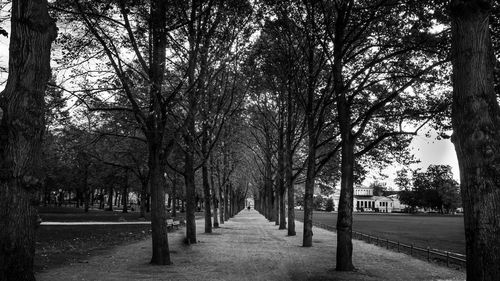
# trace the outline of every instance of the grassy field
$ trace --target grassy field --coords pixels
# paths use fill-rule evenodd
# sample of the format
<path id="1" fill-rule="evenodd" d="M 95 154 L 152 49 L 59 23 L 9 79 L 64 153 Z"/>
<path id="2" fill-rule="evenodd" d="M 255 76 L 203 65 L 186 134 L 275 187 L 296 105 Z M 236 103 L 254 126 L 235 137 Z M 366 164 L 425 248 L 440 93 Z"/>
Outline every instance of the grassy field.
<path id="1" fill-rule="evenodd" d="M 413 244 L 417 246 L 425 248 L 428 246 L 435 249 L 465 254 L 465 241 L 463 223 L 463 216 L 423 215 L 395 214 L 380 214 L 354 213 L 353 230 L 407 244 Z M 313 217 L 314 222 L 335 226 L 337 221 L 337 213 L 314 212 Z M 303 215 L 303 211 L 296 211 L 296 218 L 302 221 Z"/>
<path id="2" fill-rule="evenodd" d="M 83 225 L 61 226 L 47 226 L 41 225 L 37 231 L 37 237 L 35 257 L 35 271 L 40 271 L 72 263 L 85 262 L 91 256 L 105 252 L 113 247 L 144 239 L 150 236 L 150 225 Z"/>
<path id="3" fill-rule="evenodd" d="M 90 256 L 102 254 L 116 246 L 123 245 L 148 238 L 151 232 L 151 225 L 59 225 L 55 226 L 45 225 L 41 225 L 37 230 L 37 235 L 35 259 L 35 270 L 40 271 L 72 263 L 86 262 Z M 49 207 L 39 209 L 40 216 L 43 221 L 72 222 L 86 222 L 91 221 L 106 222 L 129 221 L 150 220 L 150 214 L 146 214 L 146 219 L 140 219 L 138 212 L 121 213 L 120 211 L 113 211 L 91 210 L 86 214 L 81 208 L 65 207 Z M 201 218 L 204 213 L 196 213 L 196 218 Z M 178 215 L 184 217 L 184 213 Z M 184 231 L 182 229 L 173 231 Z"/>
<path id="4" fill-rule="evenodd" d="M 73 222 L 88 221 L 97 221 L 104 222 L 102 221 L 116 222 L 122 220 L 129 221 L 150 220 L 150 213 L 147 213 L 145 218 L 140 219 L 139 216 L 140 216 L 139 212 L 134 212 L 122 213 L 120 209 L 118 209 L 115 211 L 91 210 L 87 213 L 84 212 L 83 208 L 63 207 L 39 207 L 39 213 L 42 221 Z"/>

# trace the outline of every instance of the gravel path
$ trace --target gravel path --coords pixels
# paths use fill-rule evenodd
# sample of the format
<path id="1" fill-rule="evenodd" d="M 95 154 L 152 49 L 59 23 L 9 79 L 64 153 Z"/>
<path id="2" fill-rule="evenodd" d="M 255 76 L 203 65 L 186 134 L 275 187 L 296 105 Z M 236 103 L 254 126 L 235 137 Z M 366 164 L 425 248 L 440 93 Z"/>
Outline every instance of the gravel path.
<path id="1" fill-rule="evenodd" d="M 150 257 L 151 239 L 116 248 L 106 255 L 93 257 L 89 260 L 37 274 L 37 280 L 63 281 L 72 280 L 431 280 L 466 280 L 463 272 L 435 265 L 359 241 L 354 241 L 354 259 L 358 272 L 338 272 L 334 271 L 336 240 L 335 233 L 314 227 L 313 248 L 301 248 L 302 236 L 302 223 L 296 222 L 297 236 L 290 237 L 286 235 L 286 230 L 280 230 L 255 211 L 244 210 L 211 234 L 203 234 L 203 220 L 197 220 L 198 243 L 190 246 L 181 244 L 185 233 L 182 229 L 169 234 L 169 239 L 173 266 L 155 266 L 148 264 Z"/>

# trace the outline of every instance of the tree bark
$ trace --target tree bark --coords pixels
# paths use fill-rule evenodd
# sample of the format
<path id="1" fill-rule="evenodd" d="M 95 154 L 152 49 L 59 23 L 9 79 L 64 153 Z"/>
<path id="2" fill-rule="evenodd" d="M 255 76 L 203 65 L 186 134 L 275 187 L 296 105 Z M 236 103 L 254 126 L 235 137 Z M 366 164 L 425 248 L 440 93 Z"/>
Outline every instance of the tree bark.
<path id="1" fill-rule="evenodd" d="M 225 185 L 224 204 L 224 220 L 227 221 L 228 221 L 229 217 L 229 191 L 231 187 L 230 188 L 230 183 L 226 184 Z"/>
<path id="2" fill-rule="evenodd" d="M 283 117 L 280 117 L 278 136 L 278 162 L 277 183 L 277 187 L 279 198 L 278 204 L 279 214 L 279 229 L 286 229 L 286 222 L 285 199 L 285 181 L 284 183 L 285 178 L 284 155 L 284 126 Z"/>
<path id="3" fill-rule="evenodd" d="M 285 182 L 288 196 L 288 236 L 296 236 L 295 223 L 295 214 L 294 209 L 295 205 L 293 175 L 293 150 L 292 152 L 294 127 L 292 123 L 293 121 L 293 116 L 292 111 L 293 107 L 292 100 L 292 95 L 289 91 L 287 102 L 287 116 L 286 139 L 284 157 Z"/>
<path id="4" fill-rule="evenodd" d="M 352 221 L 353 199 L 353 178 L 354 156 L 354 145 L 351 140 L 353 136 L 349 136 L 342 140 L 344 141 L 342 147 L 341 180 L 341 192 L 339 200 L 337 226 L 337 241 L 336 264 L 336 270 L 341 271 L 350 271 L 354 270 L 352 259 L 353 244 L 352 243 Z M 350 130 L 348 134 L 350 135 Z"/>
<path id="5" fill-rule="evenodd" d="M 88 214 L 90 202 L 90 192 L 88 182 L 89 166 L 86 162 L 84 173 L 83 179 L 83 185 L 84 203 L 84 212 Z"/>
<path id="6" fill-rule="evenodd" d="M 35 232 L 38 200 L 36 194 L 41 185 L 39 167 L 42 139 L 45 128 L 45 104 L 44 99 L 46 84 L 50 76 L 50 55 L 51 45 L 57 34 L 55 23 L 47 11 L 47 1 L 39 1 L 27 0 L 23 1 L 13 0 L 11 11 L 11 24 L 9 60 L 9 75 L 5 89 L 0 95 L 0 280 L 8 281 L 21 280 L 35 280 L 33 269 L 33 260 L 35 252 Z"/>
<path id="7" fill-rule="evenodd" d="M 220 213 L 220 220 L 219 218 L 220 224 L 224 224 L 225 220 L 224 215 L 225 211 L 224 189 L 221 185 L 219 188 L 219 203 L 220 209 L 219 207 Z"/>
<path id="8" fill-rule="evenodd" d="M 176 182 L 177 176 L 175 175 L 173 180 L 172 183 L 172 217 L 175 218 L 176 218 L 177 214 L 177 193 L 177 180 Z"/>
<path id="9" fill-rule="evenodd" d="M 146 178 L 140 180 L 141 182 L 140 204 L 139 209 L 140 207 L 140 216 L 141 218 L 145 218 L 146 212 L 147 192 L 148 186 L 148 179 Z"/>
<path id="10" fill-rule="evenodd" d="M 494 87 L 494 64 L 496 60 L 492 48 L 489 21 L 492 10 L 492 1 L 480 0 L 461 1 L 452 0 L 450 5 L 452 20 L 453 99 L 452 112 L 452 122 L 454 133 L 452 138 L 456 151 L 459 164 L 461 193 L 464 210 L 464 221 L 466 241 L 467 267 L 467 280 L 498 280 L 500 273 L 500 221 L 498 216 L 500 209 L 500 111 Z"/>
<path id="11" fill-rule="evenodd" d="M 126 175 L 125 176 L 125 181 L 123 189 L 122 200 L 122 205 L 123 203 L 122 209 L 122 213 L 128 213 L 128 205 L 127 207 L 128 201 L 128 171 L 125 171 Z"/>
<path id="12" fill-rule="evenodd" d="M 210 183 L 211 187 L 212 197 L 213 203 L 212 201 L 213 209 L 213 226 L 214 228 L 218 228 L 219 227 L 218 216 L 218 210 L 217 197 L 218 199 L 217 189 L 215 188 L 214 179 L 213 170 L 212 158 L 210 158 L 210 164 L 211 162 L 210 169 Z"/>
<path id="13" fill-rule="evenodd" d="M 279 206 L 279 195 L 280 191 L 278 186 L 276 184 L 274 194 L 275 194 L 274 199 L 274 203 L 273 214 L 275 225 L 279 225 L 279 211 L 280 213 Z"/>
<path id="14" fill-rule="evenodd" d="M 205 223 L 205 233 L 212 233 L 212 225 L 211 202 L 210 185 L 208 177 L 208 169 L 207 164 L 204 164 L 202 168 L 203 177 L 204 193 L 204 201 Z"/>
<path id="15" fill-rule="evenodd" d="M 113 211 L 113 187 L 110 185 L 108 188 L 108 209 L 107 207 L 106 211 Z"/>
<path id="16" fill-rule="evenodd" d="M 315 134 L 313 129 L 314 125 L 314 117 L 308 117 L 308 129 L 309 133 L 308 148 L 307 169 L 305 186 L 304 201 L 304 212 L 303 235 L 303 247 L 312 247 L 312 239 L 313 233 L 312 228 L 313 206 L 314 183 L 315 171 L 316 146 L 315 141 Z"/>
<path id="17" fill-rule="evenodd" d="M 187 152 L 185 155 L 185 164 L 184 177 L 186 188 L 186 242 L 189 244 L 193 244 L 197 242 L 196 237 L 196 224 L 195 219 L 196 203 L 195 184 L 194 180 L 195 176 L 193 158 L 192 152 Z"/>
<path id="18" fill-rule="evenodd" d="M 160 162 L 160 153 L 157 145 L 150 143 L 149 147 L 149 158 L 150 180 L 149 180 L 151 187 L 151 202 L 152 206 L 151 211 L 152 245 L 152 256 L 151 263 L 159 265 L 167 265 L 171 264 L 168 241 L 168 234 L 166 222 L 167 217 L 165 203 L 165 195 L 163 171 Z"/>
<path id="19" fill-rule="evenodd" d="M 171 264 L 168 241 L 166 221 L 167 217 L 165 205 L 165 180 L 163 175 L 164 169 L 164 164 L 160 161 L 166 158 L 165 151 L 163 148 L 165 139 L 164 133 L 166 125 L 162 113 L 162 85 L 164 80 L 166 49 L 167 2 L 160 0 L 151 1 L 150 16 L 151 60 L 149 69 L 150 87 L 149 91 L 150 99 L 150 113 L 146 122 L 146 126 L 145 131 L 148 142 L 149 163 L 149 180 L 151 196 L 151 204 L 152 252 L 151 264 L 166 265 Z"/>

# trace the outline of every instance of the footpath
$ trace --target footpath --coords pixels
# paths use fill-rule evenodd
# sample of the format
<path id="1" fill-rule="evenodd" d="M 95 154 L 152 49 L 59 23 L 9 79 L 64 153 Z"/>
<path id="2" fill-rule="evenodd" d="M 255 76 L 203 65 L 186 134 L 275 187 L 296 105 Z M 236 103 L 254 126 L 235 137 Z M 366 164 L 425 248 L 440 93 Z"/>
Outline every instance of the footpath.
<path id="1" fill-rule="evenodd" d="M 286 230 L 278 230 L 276 226 L 254 210 L 244 210 L 236 216 L 223 224 L 211 234 L 204 234 L 204 220 L 197 220 L 197 244 L 183 245 L 184 227 L 169 234 L 169 241 L 172 265 L 164 266 L 156 266 L 148 264 L 151 257 L 151 239 L 116 248 L 100 256 L 94 256 L 84 263 L 72 264 L 37 274 L 36 278 L 40 281 L 100 280 L 227 280 L 392 280 L 465 280 L 465 272 L 436 265 L 360 241 L 354 240 L 353 259 L 357 272 L 338 272 L 334 270 L 335 266 L 336 233 L 313 227 L 313 247 L 301 248 L 303 223 L 296 222 L 297 236 L 287 236 Z"/>

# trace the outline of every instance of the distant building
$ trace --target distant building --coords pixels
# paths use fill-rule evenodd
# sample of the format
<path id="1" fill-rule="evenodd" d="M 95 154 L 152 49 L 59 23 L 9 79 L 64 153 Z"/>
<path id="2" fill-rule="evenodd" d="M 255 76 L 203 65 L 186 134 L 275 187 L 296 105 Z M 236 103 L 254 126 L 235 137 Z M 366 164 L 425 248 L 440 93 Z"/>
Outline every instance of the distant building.
<path id="1" fill-rule="evenodd" d="M 246 198 L 245 203 L 245 207 L 255 208 L 254 207 L 254 199 L 252 198 Z"/>
<path id="2" fill-rule="evenodd" d="M 406 206 L 400 203 L 400 201 L 397 197 L 397 195 L 383 196 L 373 196 L 373 188 L 369 187 L 363 187 L 359 186 L 354 188 L 354 192 L 353 209 L 354 212 L 385 212 L 383 213 L 399 212 L 403 210 Z M 337 190 L 332 197 L 334 201 L 334 207 L 335 211 L 338 211 L 339 200 L 341 191 Z"/>

